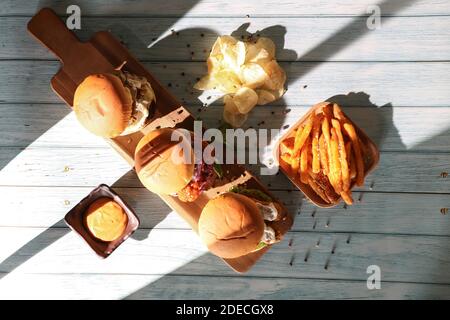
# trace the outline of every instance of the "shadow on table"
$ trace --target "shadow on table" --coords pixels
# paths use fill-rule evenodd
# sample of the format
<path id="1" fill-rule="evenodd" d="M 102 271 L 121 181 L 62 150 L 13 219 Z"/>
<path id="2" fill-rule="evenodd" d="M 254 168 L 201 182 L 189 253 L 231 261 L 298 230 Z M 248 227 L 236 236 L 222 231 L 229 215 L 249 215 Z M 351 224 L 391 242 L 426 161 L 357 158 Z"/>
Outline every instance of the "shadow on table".
<path id="1" fill-rule="evenodd" d="M 249 38 L 258 39 L 258 37 L 267 37 L 273 40 L 276 45 L 276 56 L 278 57 L 282 56 L 286 61 L 296 61 L 298 57 L 296 51 L 289 49 L 285 47 L 285 39 L 287 31 L 285 26 L 279 25 L 275 25 L 267 27 L 261 30 L 257 30 L 253 32 L 247 31 L 251 27 L 251 23 L 244 23 L 231 33 L 231 35 L 238 39 L 247 39 Z M 286 111 L 288 107 L 284 97 L 276 101 L 277 108 L 267 121 L 263 121 L 252 126 L 257 129 L 268 128 L 280 128 L 284 123 L 287 113 Z M 282 66 L 285 68 L 287 77 L 285 86 L 288 91 L 292 83 L 296 80 L 290 72 L 290 64 Z M 251 119 L 253 113 L 261 112 L 261 110 L 266 106 L 257 106 L 249 114 L 249 119 Z M 245 124 L 243 129 L 249 128 L 249 124 Z M 270 137 L 273 139 L 276 137 Z"/>
<path id="2" fill-rule="evenodd" d="M 172 210 L 155 194 L 143 187 L 134 188 L 124 187 L 122 186 L 135 185 L 141 185 L 141 184 L 134 170 L 130 170 L 111 186 L 125 201 L 129 205 L 134 209 L 140 221 L 139 233 L 135 233 L 130 237 L 136 240 L 141 241 L 146 239 L 153 228 L 163 221 Z M 149 209 L 153 211 L 148 211 Z"/>
<path id="3" fill-rule="evenodd" d="M 396 128 L 392 121 L 392 108 L 388 105 L 383 107 L 381 113 L 379 108 L 371 103 L 367 94 L 363 93 L 351 94 L 331 97 L 330 100 L 339 103 L 344 107 L 344 110 L 357 124 L 366 123 L 360 126 L 371 136 L 379 146 L 383 142 L 384 136 L 379 130 L 377 123 L 383 127 Z M 348 25 L 334 33 L 323 41 L 317 46 L 305 54 L 299 57 L 298 61 L 308 61 L 317 59 L 318 56 L 321 61 L 325 61 L 342 49 L 369 31 L 365 24 L 361 24 L 361 19 L 367 16 L 361 15 Z M 13 270 L 66 234 L 70 230 L 66 229 L 56 238 L 52 239 L 50 229 L 61 223 L 61 220 L 48 229 L 23 246 L 0 264 L 0 277 Z M 145 286 L 139 290 L 129 294 L 126 298 L 130 299 L 142 297 L 146 297 L 146 292 L 150 292 L 155 288 L 166 285 L 166 280 L 164 277 L 156 281 Z M 383 7 L 389 5 L 390 8 L 395 7 L 390 11 L 400 10 L 412 4 L 416 0 L 400 1 L 393 3 L 389 1 L 380 2 L 381 13 L 383 13 Z M 126 195 L 128 201 L 135 205 L 151 195 L 146 190 L 142 189 L 142 192 L 132 196 Z M 189 265 L 194 264 L 200 264 L 208 260 L 207 256 L 203 256 L 178 269 L 174 274 L 182 270 L 189 270 Z M 351 106 L 359 105 L 364 101 L 368 107 L 364 112 L 359 111 Z M 220 270 L 223 266 L 221 261 L 217 258 L 216 267 Z M 331 41 L 339 44 L 339 47 L 333 46 L 333 49 L 327 44 Z M 296 80 L 289 76 L 289 66 L 286 71 L 290 82 Z M 373 124 L 366 120 L 369 117 L 373 118 Z M 397 132 L 394 138 L 401 140 Z M 382 19 L 387 20 L 392 17 L 387 16 Z M 276 246 L 270 250 L 277 250 Z M 280 263 L 286 263 L 286 261 L 280 261 Z M 442 270 L 442 272 L 447 272 L 447 270 Z M 302 77 L 305 73 L 299 75 Z M 445 135 L 449 135 L 446 131 Z M 426 144 L 426 141 L 421 144 Z"/>
<path id="4" fill-rule="evenodd" d="M 336 95 L 325 100 L 338 103 L 349 117 L 356 123 L 371 137 L 377 145 L 381 145 L 383 142 L 385 130 L 377 130 L 377 128 L 394 128 L 392 116 L 393 107 L 389 104 L 379 107 L 370 101 L 370 95 L 364 92 L 352 93 L 344 95 Z M 172 290 L 174 280 L 170 275 L 189 275 L 201 266 L 207 266 L 208 270 L 215 269 L 220 273 L 227 272 L 224 262 L 208 253 L 192 261 L 176 270 L 166 277 L 163 277 L 136 291 L 125 297 L 124 299 L 154 299 L 158 296 L 154 293 L 163 294 L 165 297 L 173 295 Z M 292 255 L 286 255 L 282 261 L 277 262 L 281 265 L 287 265 L 296 257 L 304 257 L 309 255 L 307 252 L 293 251 Z M 287 245 L 287 241 L 294 241 L 298 232 L 292 231 L 286 235 L 284 242 L 273 246 L 270 250 L 277 250 L 278 246 Z M 301 207 L 302 203 L 301 197 L 290 200 L 289 207 Z M 201 299 L 208 299 L 207 295 L 201 297 L 201 293 L 197 293 L 196 298 Z M 399 135 L 390 133 L 393 136 L 401 142 Z M 272 179 L 282 179 L 285 177 L 272 177 Z M 191 287 L 190 290 L 196 290 Z M 319 235 L 317 240 L 320 241 Z M 195 284 L 195 280 L 192 280 Z"/>
<path id="5" fill-rule="evenodd" d="M 71 230 L 67 228 L 60 228 L 61 224 L 64 224 L 64 219 L 61 219 L 53 225 L 29 241 L 19 249 L 17 250 L 10 256 L 0 263 L 0 279 L 8 274 L 49 246 L 70 232 Z"/>
<path id="6" fill-rule="evenodd" d="M 193 87 L 200 77 L 206 74 L 207 70 L 205 61 L 213 44 L 219 35 L 212 29 L 196 27 L 197 28 L 174 29 L 164 37 L 154 41 L 147 50 L 148 43 L 144 41 L 145 37 L 138 33 L 125 23 L 117 22 L 105 25 L 113 34 L 124 40 L 124 44 L 132 48 L 141 48 L 136 50 L 138 55 L 145 61 L 148 56 L 153 55 L 152 60 L 161 58 L 159 65 L 163 64 L 163 69 L 159 68 L 152 71 L 152 65 L 148 65 L 148 69 L 158 77 L 163 79 L 166 66 L 164 52 L 171 50 L 181 50 L 180 56 L 185 58 L 181 59 L 189 69 L 178 70 L 179 76 L 172 79 L 170 83 L 163 83 L 169 91 L 178 91 L 178 97 L 196 119 L 201 120 L 205 111 L 214 111 L 214 123 L 208 123 L 207 128 L 220 127 L 223 110 L 223 104 L 222 99 L 216 100 L 207 100 L 208 107 L 203 107 L 204 102 L 199 99 L 201 92 L 194 89 Z M 294 62 L 297 58 L 296 52 L 285 48 L 286 27 L 279 25 L 275 25 L 250 33 L 248 29 L 251 23 L 244 23 L 231 33 L 238 39 L 246 39 L 251 35 L 268 36 L 277 44 L 277 56 L 282 56 Z M 278 128 L 284 123 L 286 104 L 283 98 L 276 102 L 279 107 L 276 113 L 270 118 L 270 127 Z M 288 89 L 290 84 L 294 79 L 290 79 L 288 70 L 288 75 L 286 85 Z M 160 20 L 156 22 L 149 20 L 149 28 L 155 23 L 166 23 Z M 255 125 L 259 128 L 265 128 L 265 122 Z M 245 124 L 243 128 L 248 128 L 249 124 Z M 194 63 L 186 64 L 190 61 L 195 61 Z M 249 119 L 253 118 L 250 113 Z M 166 72 L 173 72 L 173 69 Z"/>
<path id="7" fill-rule="evenodd" d="M 112 187 L 136 212 L 143 226 L 140 230 L 145 232 L 136 233 L 131 236 L 133 239 L 141 241 L 146 239 L 153 228 L 166 218 L 167 214 L 172 210 L 154 194 L 143 188 L 122 188 L 124 180 L 128 185 L 131 180 L 136 180 L 135 184 L 140 184 L 134 170 L 131 170 L 114 183 Z M 69 228 L 61 227 L 66 224 L 63 218 L 29 241 L 6 259 L 0 263 L 0 279 L 17 268 L 24 263 L 63 237 L 71 231 Z M 150 203 L 161 207 L 154 210 L 160 213 L 156 216 L 154 212 L 146 212 L 143 208 L 151 208 Z M 80 245 L 88 245 L 83 243 L 80 238 Z"/>
<path id="8" fill-rule="evenodd" d="M 365 125 L 361 125 L 362 129 L 371 137 L 375 137 L 374 141 L 378 146 L 383 140 L 384 136 L 378 132 L 375 125 L 368 125 L 367 117 L 372 119 L 371 124 L 375 122 L 383 126 L 388 126 L 395 128 L 392 118 L 392 107 L 389 105 L 384 106 L 383 113 L 379 113 L 379 108 L 370 101 L 370 95 L 362 93 L 351 93 L 344 95 L 333 96 L 328 100 L 341 104 L 344 110 L 356 123 L 360 123 L 363 117 Z M 306 53 L 299 57 L 297 61 L 327 61 L 328 59 L 351 43 L 355 41 L 369 31 L 365 22 L 366 15 L 362 15 L 355 18 L 351 23 L 332 34 L 318 45 Z M 151 292 L 160 288 L 172 288 L 170 280 L 164 277 L 128 295 L 125 299 L 134 299 L 150 297 L 152 296 Z M 385 6 L 393 7 L 392 12 L 399 11 L 415 2 L 416 0 L 405 1 L 393 3 L 387 0 L 379 4 L 382 13 Z M 202 260 L 209 260 L 205 255 L 188 263 L 171 274 L 179 273 L 183 274 L 183 270 L 189 270 L 189 265 L 198 264 L 202 264 Z M 244 24 L 235 31 L 233 35 L 238 36 L 246 34 L 249 24 Z M 289 65 L 286 70 L 288 81 L 288 85 L 296 80 L 291 77 Z M 351 107 L 360 105 L 368 107 L 362 112 L 354 112 L 358 109 Z M 300 73 L 299 78 L 303 76 L 314 68 L 308 68 L 302 73 Z M 217 268 L 220 269 L 223 262 L 217 259 Z M 280 29 L 285 31 L 285 28 L 281 26 L 276 27 Z M 398 132 L 395 136 L 401 142 Z M 273 177 L 273 179 L 282 179 L 285 177 Z M 383 18 L 384 21 L 391 18 L 388 16 Z M 286 102 L 282 101 L 283 109 Z M 286 263 L 289 261 L 280 261 L 280 263 Z M 270 250 L 277 250 L 275 246 Z M 332 47 L 328 44 L 332 42 Z M 292 257 L 286 257 L 287 260 Z"/>
<path id="9" fill-rule="evenodd" d="M 370 95 L 364 92 L 352 92 L 345 95 L 335 95 L 325 100 L 327 101 L 337 103 L 350 118 L 354 122 L 373 140 L 377 146 L 382 146 L 387 130 L 392 129 L 396 130 L 393 121 L 393 108 L 390 103 L 382 106 L 377 106 L 370 101 Z M 394 145 L 398 145 L 400 149 L 405 149 L 397 130 L 395 133 L 390 132 L 390 136 L 396 141 Z"/>
<path id="10" fill-rule="evenodd" d="M 59 227 L 64 224 L 64 219 L 61 219 L 40 234 L 29 241 L 0 263 L 0 279 L 14 270 L 40 252 L 71 231 L 68 229 Z M 19 148 L 15 148 L 7 153 L 3 152 L 0 157 L 0 170 L 6 166 L 11 161 L 29 145 L 66 116 L 71 111 L 61 103 L 61 111 L 56 112 L 50 107 L 45 109 L 41 108 L 39 112 L 46 114 L 47 123 L 44 128 L 39 120 L 28 116 L 26 126 L 40 128 L 32 133 L 33 136 L 28 144 Z M 53 9 L 59 14 L 65 15 L 68 6 L 74 4 L 72 0 L 41 0 L 36 8 L 36 12 L 43 7 L 48 7 Z M 173 17 L 166 17 L 165 20 L 169 26 L 173 24 L 192 8 L 199 0 L 185 0 L 180 8 L 180 1 L 176 1 L 179 11 L 183 10 L 185 11 Z M 128 194 L 123 197 L 133 205 L 141 201 L 148 201 L 155 200 L 151 194 L 145 190 L 145 193 L 138 192 L 131 195 Z M 139 9 L 138 14 L 147 12 L 145 7 L 148 7 L 148 12 L 151 12 L 152 2 L 135 2 Z M 129 175 L 134 175 L 134 172 L 130 171 L 123 177 L 116 182 L 114 186 Z M 40 70 L 33 68 L 28 76 L 33 80 L 33 72 L 37 72 Z M 14 88 L 19 92 L 27 92 L 27 88 L 18 88 Z M 100 30 L 93 29 L 88 31 L 92 34 Z M 168 6 L 171 2 L 176 3 L 172 0 L 165 0 Z M 140 218 L 145 220 L 143 213 Z M 29 41 L 35 41 L 31 36 Z M 24 119 L 17 118 L 22 123 Z M 95 15 L 95 12 L 91 12 L 90 15 Z M 18 123 L 17 128 L 23 124 Z M 165 216 L 159 219 L 159 221 L 163 220 Z M 108 17 L 108 12 L 103 13 Z M 80 6 L 83 14 L 83 6 Z M 168 214 L 171 211 L 167 209 Z M 113 14 L 118 12 L 110 12 Z"/>

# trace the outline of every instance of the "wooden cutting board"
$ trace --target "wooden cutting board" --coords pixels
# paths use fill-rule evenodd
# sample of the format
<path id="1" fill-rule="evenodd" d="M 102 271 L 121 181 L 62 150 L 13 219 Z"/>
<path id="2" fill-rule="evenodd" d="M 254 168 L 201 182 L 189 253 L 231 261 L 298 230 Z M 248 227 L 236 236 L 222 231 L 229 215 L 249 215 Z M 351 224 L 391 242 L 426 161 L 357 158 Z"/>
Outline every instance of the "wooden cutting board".
<path id="1" fill-rule="evenodd" d="M 97 32 L 88 42 L 80 42 L 73 32 L 69 30 L 61 19 L 51 10 L 51 9 L 43 8 L 28 22 L 28 29 L 31 34 L 58 57 L 62 64 L 61 68 L 51 80 L 52 89 L 70 106 L 72 106 L 74 93 L 79 83 L 87 76 L 94 73 L 104 73 L 111 72 L 125 62 L 124 70 L 147 78 L 155 92 L 156 98 L 155 112 L 151 122 L 142 131 L 129 135 L 107 140 L 118 153 L 126 159 L 130 166 L 134 167 L 134 153 L 137 143 L 146 133 L 159 127 L 175 127 L 193 130 L 194 119 L 191 115 L 128 51 L 121 43 L 108 32 L 104 31 Z M 263 185 L 249 172 L 241 165 L 223 165 L 225 179 L 217 186 L 203 193 L 195 202 L 185 203 L 172 196 L 160 196 L 171 208 L 179 214 L 192 226 L 193 230 L 197 232 L 198 220 L 202 209 L 208 200 L 236 185 L 240 185 L 261 190 L 273 197 Z M 244 272 L 250 269 L 270 247 L 255 252 L 235 259 L 223 259 L 227 264 L 237 272 Z M 292 215 L 287 212 L 285 207 L 280 203 L 287 213 L 285 219 L 276 223 L 276 228 L 284 235 L 292 226 Z"/>

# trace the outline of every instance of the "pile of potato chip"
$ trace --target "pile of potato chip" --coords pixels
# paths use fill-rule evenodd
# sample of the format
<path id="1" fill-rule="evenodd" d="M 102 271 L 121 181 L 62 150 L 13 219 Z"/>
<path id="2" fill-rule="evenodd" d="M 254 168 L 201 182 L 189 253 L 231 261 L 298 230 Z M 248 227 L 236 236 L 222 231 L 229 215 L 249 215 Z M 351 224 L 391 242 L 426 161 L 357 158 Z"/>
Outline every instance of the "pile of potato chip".
<path id="1" fill-rule="evenodd" d="M 256 40 L 240 41 L 231 36 L 219 36 L 213 46 L 210 55 L 207 60 L 208 74 L 195 84 L 194 88 L 201 90 L 219 90 L 225 94 L 224 99 L 225 106 L 223 116 L 224 120 L 234 127 L 240 127 L 247 120 L 248 114 L 256 105 L 263 105 L 274 101 L 282 96 L 285 91 L 284 86 L 286 79 L 286 75 L 275 59 L 275 44 L 268 38 L 259 36 Z"/>
<path id="2" fill-rule="evenodd" d="M 281 159 L 289 165 L 294 175 L 299 176 L 301 182 L 310 186 L 325 202 L 330 204 L 337 203 L 340 197 L 349 205 L 353 204 L 351 189 L 353 184 L 363 186 L 365 176 L 365 167 L 363 158 L 365 146 L 361 141 L 354 126 L 344 114 L 338 105 L 334 103 L 323 103 L 321 108 L 313 111 L 302 125 L 296 130 L 295 135 L 283 140 L 280 146 Z"/>

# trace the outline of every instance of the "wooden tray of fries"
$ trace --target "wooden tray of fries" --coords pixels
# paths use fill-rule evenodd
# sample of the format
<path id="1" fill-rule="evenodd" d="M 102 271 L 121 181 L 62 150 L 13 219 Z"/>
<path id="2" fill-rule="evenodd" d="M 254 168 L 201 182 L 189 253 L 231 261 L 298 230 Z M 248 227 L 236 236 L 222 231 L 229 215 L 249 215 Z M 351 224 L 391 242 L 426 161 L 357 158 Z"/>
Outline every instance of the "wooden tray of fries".
<path id="1" fill-rule="evenodd" d="M 129 135 L 107 140 L 111 146 L 134 168 L 134 157 L 136 145 L 143 136 L 150 131 L 161 127 L 174 127 L 187 129 L 193 131 L 194 119 L 186 109 L 131 55 L 125 47 L 108 32 L 98 32 L 87 42 L 80 42 L 73 32 L 67 29 L 65 25 L 51 9 L 43 8 L 28 23 L 29 32 L 56 55 L 62 61 L 62 67 L 51 80 L 51 85 L 53 89 L 69 106 L 73 105 L 74 93 L 78 85 L 86 76 L 96 73 L 109 73 L 125 63 L 123 70 L 147 78 L 155 92 L 156 98 L 155 111 L 149 124 L 139 132 Z M 288 214 L 286 208 L 249 172 L 241 165 L 223 165 L 224 177 L 221 184 L 201 194 L 195 202 L 182 202 L 177 197 L 167 196 L 160 196 L 171 208 L 179 214 L 192 226 L 193 230 L 197 232 L 198 219 L 203 208 L 207 202 L 218 194 L 227 191 L 234 186 L 238 185 L 261 190 L 280 204 L 286 214 L 284 219 L 276 222 L 276 229 L 283 235 L 292 227 L 292 216 Z M 250 269 L 270 247 L 269 246 L 260 250 L 244 256 L 232 259 L 223 259 L 227 264 L 237 272 L 244 272 Z"/>
<path id="2" fill-rule="evenodd" d="M 336 103 L 323 102 L 315 105 L 279 139 L 277 146 L 277 157 L 282 171 L 313 203 L 320 207 L 331 207 L 337 205 L 342 198 L 348 204 L 352 204 L 351 190 L 355 185 L 362 186 L 365 178 L 376 166 L 379 160 L 379 151 L 374 143 L 340 108 Z"/>

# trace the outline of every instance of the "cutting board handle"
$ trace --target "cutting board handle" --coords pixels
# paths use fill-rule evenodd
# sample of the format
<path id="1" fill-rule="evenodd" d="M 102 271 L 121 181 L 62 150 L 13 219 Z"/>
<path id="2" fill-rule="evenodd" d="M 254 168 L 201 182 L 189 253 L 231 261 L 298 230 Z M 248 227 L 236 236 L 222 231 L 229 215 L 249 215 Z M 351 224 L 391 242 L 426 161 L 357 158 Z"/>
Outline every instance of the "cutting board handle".
<path id="1" fill-rule="evenodd" d="M 58 57 L 61 61 L 72 56 L 71 52 L 80 41 L 73 32 L 68 29 L 62 20 L 58 17 L 54 11 L 48 8 L 43 8 L 30 20 L 27 26 L 29 32 L 41 42 Z"/>

